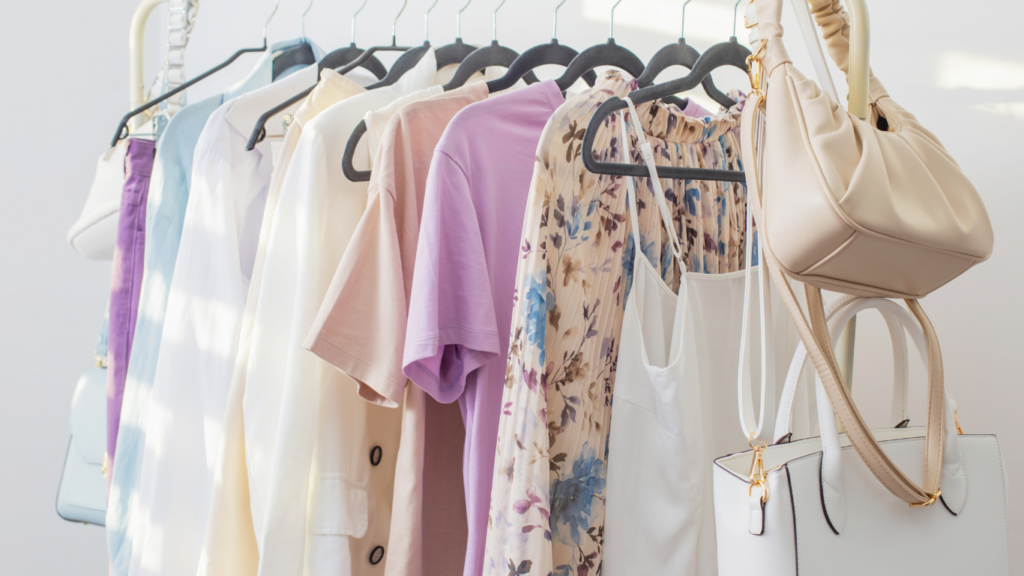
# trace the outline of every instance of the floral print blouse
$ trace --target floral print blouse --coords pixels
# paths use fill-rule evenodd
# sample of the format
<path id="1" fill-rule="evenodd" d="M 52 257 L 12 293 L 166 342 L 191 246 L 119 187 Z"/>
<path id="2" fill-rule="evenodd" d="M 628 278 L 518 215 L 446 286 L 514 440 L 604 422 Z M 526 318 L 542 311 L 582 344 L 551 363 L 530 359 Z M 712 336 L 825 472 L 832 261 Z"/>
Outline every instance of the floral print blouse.
<path id="1" fill-rule="evenodd" d="M 597 107 L 610 96 L 625 96 L 636 83 L 611 71 L 592 88 L 567 101 L 549 120 L 538 147 L 523 233 L 490 509 L 484 574 L 506 576 L 587 576 L 601 573 L 607 446 L 620 331 L 635 252 L 626 211 L 624 178 L 589 173 L 582 164 L 581 147 L 584 132 Z M 665 180 L 663 184 L 689 269 L 707 273 L 739 271 L 743 262 L 746 190 L 743 185 L 717 182 Z M 738 141 L 741 104 L 712 117 L 686 118 L 678 107 L 648 103 L 637 108 L 660 165 L 740 170 Z M 680 272 L 646 178 L 636 181 L 642 252 L 659 269 L 666 282 L 678 291 Z M 617 113 L 603 122 L 593 151 L 601 160 L 623 162 Z M 642 163 L 634 138 L 629 147 L 633 163 Z"/>

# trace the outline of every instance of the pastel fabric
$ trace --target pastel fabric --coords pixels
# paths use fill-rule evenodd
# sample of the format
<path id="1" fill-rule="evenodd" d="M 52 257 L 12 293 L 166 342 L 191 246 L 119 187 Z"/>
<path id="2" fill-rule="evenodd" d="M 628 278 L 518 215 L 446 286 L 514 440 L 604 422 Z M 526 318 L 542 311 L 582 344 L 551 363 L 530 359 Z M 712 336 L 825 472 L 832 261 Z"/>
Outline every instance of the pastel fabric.
<path id="1" fill-rule="evenodd" d="M 270 85 L 227 102 L 211 115 L 195 148 L 192 184 L 167 301 L 164 325 L 148 408 L 146 441 L 133 520 L 133 547 L 129 575 L 195 576 L 205 535 L 216 458 L 221 442 L 225 409 L 245 296 L 251 274 L 263 208 L 273 166 L 271 142 L 278 141 L 283 132 L 280 116 L 267 121 L 268 138 L 249 153 L 244 146 L 260 114 L 316 81 L 318 70 L 314 64 Z M 294 113 L 295 106 L 283 112 Z"/>
<path id="2" fill-rule="evenodd" d="M 716 539 L 712 499 L 712 458 L 746 449 L 747 440 L 735 422 L 736 386 L 744 292 L 744 271 L 719 274 L 686 272 L 676 294 L 645 255 L 633 257 L 633 286 L 628 295 L 621 333 L 608 450 L 606 501 L 606 524 L 602 573 L 611 576 L 668 574 L 713 576 L 718 573 Z M 771 332 L 774 376 L 781 381 L 797 341 L 789 322 L 783 322 Z M 630 227 L 635 246 L 645 244 L 638 225 L 634 183 L 628 178 Z M 672 221 L 661 186 L 653 186 L 664 223 Z M 642 133 L 631 123 L 637 143 L 627 134 L 622 139 L 629 151 L 643 149 Z M 759 317 L 757 289 L 750 292 L 752 316 Z M 774 314 L 786 312 L 778 295 L 772 301 Z M 760 384 L 760 363 L 754 362 L 752 382 Z M 675 243 L 674 226 L 667 226 L 669 240 Z M 760 334 L 755 334 L 753 347 L 760 348 Z M 807 413 L 801 413 L 797 420 L 806 425 Z M 682 253 L 677 244 L 673 253 Z"/>
<path id="3" fill-rule="evenodd" d="M 249 472 L 247 465 L 242 403 L 252 342 L 253 327 L 266 257 L 266 248 L 284 180 L 305 125 L 331 105 L 365 91 L 362 87 L 330 69 L 321 71 L 321 80 L 293 116 L 276 157 L 263 215 L 253 272 L 243 314 L 238 347 L 226 408 L 224 437 L 218 457 L 210 509 L 206 539 L 200 561 L 199 574 L 256 574 L 259 566 L 259 552 L 253 520 L 253 511 L 264 512 L 266 501 L 251 501 Z"/>
<path id="4" fill-rule="evenodd" d="M 642 244 L 637 248 L 630 237 L 622 178 L 589 173 L 579 157 L 585 128 L 597 107 L 611 95 L 624 96 L 635 83 L 611 71 L 594 87 L 567 101 L 548 122 L 539 145 L 523 231 L 507 376 L 499 428 L 484 574 L 554 574 L 560 576 L 600 573 L 602 564 L 608 433 L 625 298 L 631 284 L 632 257 L 637 249 L 647 256 L 668 286 L 677 291 L 681 274 L 658 216 L 647 208 L 655 200 L 645 184 L 637 191 Z M 745 189 L 742 185 L 703 181 L 665 181 L 664 188 L 676 233 L 683 241 L 683 260 L 689 269 L 706 273 L 738 271 L 743 256 Z M 638 108 L 642 125 L 650 136 L 658 164 L 738 169 L 738 106 L 712 117 L 687 118 L 678 107 L 647 103 Z M 614 116 L 597 133 L 594 150 L 600 160 L 619 161 L 621 153 Z"/>
<path id="5" fill-rule="evenodd" d="M 402 358 L 426 180 L 433 152 L 449 121 L 463 108 L 488 96 L 486 84 L 477 83 L 405 106 L 390 121 L 379 146 L 370 185 L 370 201 L 349 246 L 337 268 L 326 297 L 307 338 L 305 346 L 357 382 L 361 397 L 388 407 L 404 407 L 392 526 L 392 545 L 386 573 L 390 575 L 430 576 L 461 573 L 464 563 L 466 535 L 465 504 L 461 478 L 464 431 L 458 410 L 426 399 L 421 389 L 408 386 L 402 370 Z"/>
<path id="6" fill-rule="evenodd" d="M 392 511 L 394 476 L 401 429 L 401 412 L 362 402 L 352 380 L 303 348 L 302 342 L 318 311 L 334 273 L 366 207 L 367 184 L 345 180 L 340 161 L 350 134 L 364 114 L 431 85 L 437 69 L 432 50 L 394 85 L 352 95 L 327 108 L 305 123 L 283 180 L 266 243 L 247 365 L 242 406 L 253 523 L 260 555 L 258 573 L 262 576 L 291 575 L 380 575 L 384 573 Z M 365 168 L 368 155 L 363 144 L 356 160 Z"/>
<path id="7" fill-rule="evenodd" d="M 111 573 L 116 576 L 123 576 L 128 573 L 133 547 L 130 534 L 131 512 L 135 509 L 148 423 L 148 408 L 160 347 L 168 297 L 175 266 L 191 184 L 194 152 L 202 131 L 212 113 L 226 101 L 270 84 L 272 79 L 272 58 L 269 52 L 263 55 L 245 79 L 224 93 L 187 106 L 178 112 L 167 125 L 158 143 L 149 189 L 146 212 L 146 243 L 138 315 L 126 377 L 117 441 L 118 457 L 112 468 L 106 520 L 106 530 Z M 272 45 L 272 52 L 295 44 L 298 40 Z"/>
<path id="8" fill-rule="evenodd" d="M 463 458 L 463 475 L 469 531 L 463 576 L 475 576 L 482 571 L 497 434 L 505 372 L 519 249 L 536 148 L 548 119 L 565 100 L 554 81 L 545 81 L 464 107 L 450 122 L 434 152 L 424 194 L 403 359 L 405 376 L 438 401 L 445 403 L 459 402 L 466 430 Z"/>
<path id="9" fill-rule="evenodd" d="M 109 313 L 109 348 L 107 378 L 107 435 L 106 452 L 108 469 L 112 465 L 116 452 L 116 444 L 126 376 L 136 324 L 143 271 L 145 238 L 146 204 L 154 159 L 155 145 L 153 141 L 133 138 L 129 142 L 125 160 L 125 181 L 119 215 L 118 229 L 113 261 Z"/>

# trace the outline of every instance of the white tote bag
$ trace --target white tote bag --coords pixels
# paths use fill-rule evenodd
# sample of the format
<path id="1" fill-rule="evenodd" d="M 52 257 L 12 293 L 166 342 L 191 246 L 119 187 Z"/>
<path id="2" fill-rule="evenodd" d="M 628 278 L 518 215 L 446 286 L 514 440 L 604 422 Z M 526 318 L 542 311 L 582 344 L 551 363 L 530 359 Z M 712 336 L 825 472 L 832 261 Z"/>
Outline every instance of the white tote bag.
<path id="1" fill-rule="evenodd" d="M 719 458 L 714 465 L 714 495 L 719 571 L 722 576 L 757 574 L 819 576 L 928 574 L 932 576 L 974 574 L 982 575 L 1009 574 L 1006 479 L 998 440 L 992 435 L 958 435 L 957 426 L 947 426 L 940 437 L 942 458 L 940 491 L 936 498 L 942 505 L 909 507 L 877 480 L 843 434 L 838 433 L 833 410 L 819 380 L 816 389 L 821 437 L 765 446 Z M 930 324 L 921 328 L 907 310 L 886 299 L 848 298 L 829 323 L 833 341 L 849 319 L 861 309 L 878 308 L 889 321 L 895 320 L 910 335 L 919 351 L 937 350 Z M 872 434 L 891 460 L 911 477 L 923 477 L 927 436 L 924 427 L 898 427 L 872 430 Z M 806 353 L 802 347 L 798 349 L 782 398 L 774 436 L 785 439 L 788 404 Z M 955 423 L 953 403 L 944 393 L 946 422 Z M 901 353 L 901 340 L 894 342 L 894 352 Z M 940 378 L 931 385 L 943 386 Z"/>

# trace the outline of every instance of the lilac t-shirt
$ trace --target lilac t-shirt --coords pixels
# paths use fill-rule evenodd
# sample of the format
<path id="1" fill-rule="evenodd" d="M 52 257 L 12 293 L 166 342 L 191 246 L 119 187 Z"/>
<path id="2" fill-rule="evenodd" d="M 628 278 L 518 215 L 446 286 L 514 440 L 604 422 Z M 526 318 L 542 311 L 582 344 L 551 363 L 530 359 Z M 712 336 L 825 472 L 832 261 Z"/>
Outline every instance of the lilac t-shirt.
<path id="1" fill-rule="evenodd" d="M 469 532 L 464 576 L 476 576 L 482 573 L 490 494 L 512 316 L 519 247 L 537 146 L 548 118 L 565 100 L 554 81 L 546 81 L 469 105 L 454 117 L 435 150 L 428 177 L 421 222 L 404 352 L 404 373 L 414 383 L 443 404 L 459 400 L 466 428 L 463 465 Z"/>

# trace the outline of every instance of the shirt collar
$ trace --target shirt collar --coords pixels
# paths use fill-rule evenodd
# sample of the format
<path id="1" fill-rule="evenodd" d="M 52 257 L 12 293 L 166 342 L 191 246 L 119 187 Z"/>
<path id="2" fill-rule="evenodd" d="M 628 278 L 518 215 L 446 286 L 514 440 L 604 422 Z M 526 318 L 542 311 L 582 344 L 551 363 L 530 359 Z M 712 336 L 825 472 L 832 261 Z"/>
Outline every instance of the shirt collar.
<path id="1" fill-rule="evenodd" d="M 259 89 L 272 83 L 273 63 L 274 53 L 296 46 L 302 42 L 301 38 L 273 43 L 269 49 L 263 52 L 253 69 L 246 78 L 224 91 L 224 102 L 246 93 Z M 323 50 L 315 43 L 309 42 L 317 62 L 323 57 Z"/>
<path id="2" fill-rule="evenodd" d="M 258 120 L 264 113 L 299 93 L 316 82 L 317 65 L 313 64 L 301 70 L 253 92 L 244 94 L 236 98 L 230 110 L 225 114 L 225 121 L 246 138 L 251 134 Z M 265 125 L 268 133 L 276 133 L 280 123 L 274 121 L 281 113 L 267 120 Z"/>
<path id="3" fill-rule="evenodd" d="M 332 69 L 327 68 L 321 71 L 320 80 L 313 92 L 308 96 L 294 115 L 294 120 L 300 127 L 304 127 L 307 122 L 328 107 L 335 103 L 360 93 L 367 92 L 364 88 Z"/>

